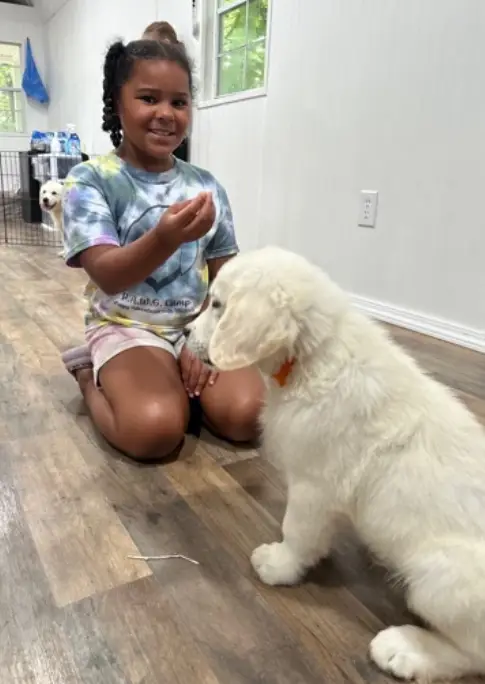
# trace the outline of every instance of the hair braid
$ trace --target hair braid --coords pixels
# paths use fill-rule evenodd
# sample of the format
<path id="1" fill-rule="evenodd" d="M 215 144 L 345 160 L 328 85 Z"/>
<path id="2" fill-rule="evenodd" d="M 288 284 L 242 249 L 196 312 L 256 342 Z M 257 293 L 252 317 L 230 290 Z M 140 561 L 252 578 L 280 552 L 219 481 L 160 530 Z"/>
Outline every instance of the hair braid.
<path id="1" fill-rule="evenodd" d="M 126 49 L 122 42 L 118 41 L 111 45 L 105 58 L 103 86 L 103 115 L 102 130 L 109 132 L 112 143 L 115 148 L 118 148 L 122 141 L 121 124 L 117 111 L 117 105 L 119 94 L 119 69 L 121 64 L 126 58 Z"/>

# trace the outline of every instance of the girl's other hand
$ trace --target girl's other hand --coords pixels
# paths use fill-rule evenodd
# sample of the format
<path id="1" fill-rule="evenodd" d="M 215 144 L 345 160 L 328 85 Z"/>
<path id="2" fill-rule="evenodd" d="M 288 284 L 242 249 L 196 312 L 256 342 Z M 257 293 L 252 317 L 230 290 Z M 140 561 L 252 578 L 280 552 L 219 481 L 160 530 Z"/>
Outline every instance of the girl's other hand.
<path id="1" fill-rule="evenodd" d="M 180 353 L 179 362 L 183 383 L 189 397 L 199 397 L 204 388 L 208 386 L 213 386 L 216 381 L 219 373 L 203 362 L 192 352 L 185 346 Z"/>

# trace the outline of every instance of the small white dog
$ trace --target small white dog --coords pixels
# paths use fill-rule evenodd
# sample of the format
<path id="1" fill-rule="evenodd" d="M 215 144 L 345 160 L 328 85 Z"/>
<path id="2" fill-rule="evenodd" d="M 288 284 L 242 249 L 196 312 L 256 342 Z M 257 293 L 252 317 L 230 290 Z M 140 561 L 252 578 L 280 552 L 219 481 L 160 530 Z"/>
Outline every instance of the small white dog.
<path id="1" fill-rule="evenodd" d="M 41 186 L 39 196 L 39 201 L 41 208 L 49 213 L 53 221 L 54 229 L 60 232 L 64 242 L 63 204 L 62 206 L 64 189 L 62 183 L 57 181 L 49 180 Z M 60 250 L 59 256 L 64 256 L 64 250 Z"/>
<path id="2" fill-rule="evenodd" d="M 429 625 L 429 629 L 411 625 L 386 628 L 370 642 L 370 656 L 380 668 L 400 678 L 432 680 L 485 673 L 485 432 L 472 415 L 445 387 L 423 373 L 405 351 L 396 345 L 380 326 L 353 309 L 346 295 L 320 270 L 301 257 L 278 248 L 269 247 L 234 258 L 223 266 L 212 285 L 209 306 L 189 327 L 189 347 L 223 371 L 256 365 L 267 381 L 268 392 L 262 419 L 264 448 L 282 470 L 288 486 L 287 507 L 282 527 L 283 542 L 262 545 L 253 552 L 251 562 L 262 581 L 270 585 L 298 583 L 307 569 L 329 554 L 337 522 L 344 516 L 350 519 L 364 542 L 401 579 L 406 589 L 409 608 Z"/>

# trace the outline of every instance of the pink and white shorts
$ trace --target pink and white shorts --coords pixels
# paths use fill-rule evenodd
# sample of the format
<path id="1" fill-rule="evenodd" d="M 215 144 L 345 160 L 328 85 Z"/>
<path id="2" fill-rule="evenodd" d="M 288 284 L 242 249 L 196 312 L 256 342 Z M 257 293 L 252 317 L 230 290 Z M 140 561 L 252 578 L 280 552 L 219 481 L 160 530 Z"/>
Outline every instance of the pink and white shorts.
<path id="1" fill-rule="evenodd" d="M 177 360 L 185 343 L 185 338 L 183 334 L 174 342 L 165 339 L 150 330 L 113 324 L 108 324 L 85 333 L 90 352 L 93 366 L 94 381 L 97 386 L 99 372 L 103 365 L 122 352 L 129 349 L 142 346 L 159 348 L 169 353 Z"/>

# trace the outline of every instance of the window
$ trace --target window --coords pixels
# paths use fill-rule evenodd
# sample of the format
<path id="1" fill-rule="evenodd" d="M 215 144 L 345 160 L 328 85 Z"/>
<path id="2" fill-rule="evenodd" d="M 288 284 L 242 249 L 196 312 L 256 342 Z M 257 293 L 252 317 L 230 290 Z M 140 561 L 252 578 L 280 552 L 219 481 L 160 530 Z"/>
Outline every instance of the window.
<path id="1" fill-rule="evenodd" d="M 8 43 L 0 43 L 0 133 L 21 133 L 23 130 L 23 96 L 21 88 L 21 49 L 20 45 Z"/>
<path id="2" fill-rule="evenodd" d="M 260 91 L 265 87 L 267 60 L 268 11 L 269 0 L 206 0 L 208 12 L 208 27 L 213 29 L 214 37 L 212 50 L 207 50 L 205 63 L 207 71 L 204 80 L 208 86 L 205 93 L 207 99 L 222 98 L 252 91 Z"/>

